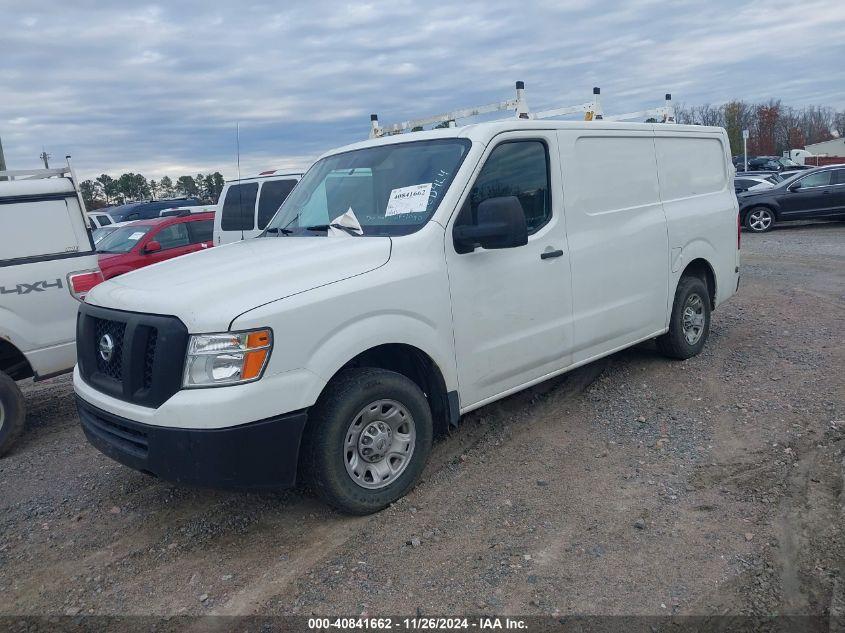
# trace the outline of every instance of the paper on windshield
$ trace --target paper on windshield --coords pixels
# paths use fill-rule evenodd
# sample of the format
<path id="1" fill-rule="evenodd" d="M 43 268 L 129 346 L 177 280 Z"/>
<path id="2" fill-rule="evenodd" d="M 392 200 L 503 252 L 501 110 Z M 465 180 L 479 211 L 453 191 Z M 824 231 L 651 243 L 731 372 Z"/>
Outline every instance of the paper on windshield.
<path id="1" fill-rule="evenodd" d="M 414 213 L 425 212 L 427 208 L 429 196 L 431 192 L 432 183 L 426 183 L 417 185 L 395 189 L 391 191 L 385 213 L 385 217 Z"/>
<path id="2" fill-rule="evenodd" d="M 136 241 L 142 238 L 145 234 L 144 232 L 136 232 L 132 234 L 127 238 L 129 240 Z"/>
<path id="3" fill-rule="evenodd" d="M 350 206 L 346 212 L 332 221 L 329 226 L 327 234 L 329 237 L 350 236 L 349 232 L 338 227 L 344 227 L 359 235 L 363 234 L 363 230 L 351 206 Z"/>

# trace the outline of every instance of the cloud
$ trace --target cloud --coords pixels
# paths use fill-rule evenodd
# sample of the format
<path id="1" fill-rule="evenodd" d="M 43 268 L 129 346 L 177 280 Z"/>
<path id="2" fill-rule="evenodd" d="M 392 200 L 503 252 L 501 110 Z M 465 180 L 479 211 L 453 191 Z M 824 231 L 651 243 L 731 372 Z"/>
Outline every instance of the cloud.
<path id="1" fill-rule="evenodd" d="M 133 170 L 154 177 L 220 170 L 229 178 L 235 175 L 235 123 L 241 122 L 241 173 L 273 168 L 304 168 L 324 150 L 367 137 L 371 111 L 385 123 L 512 97 L 514 80 L 525 80 L 530 105 L 536 109 L 589 101 L 593 85 L 601 86 L 606 113 L 634 111 L 658 104 L 665 91 L 687 104 L 779 98 L 789 105 L 817 104 L 845 108 L 840 66 L 845 52 L 845 5 L 839 0 L 810 0 L 774 7 L 769 0 L 695 2 L 551 0 L 517 3 L 494 0 L 446 4 L 400 0 L 380 2 L 237 3 L 177 2 L 144 5 L 134 1 L 24 3 L 0 0 L 4 20 L 0 28 L 0 133 L 9 167 L 36 166 L 42 146 L 56 158 L 72 154 L 83 177 Z"/>

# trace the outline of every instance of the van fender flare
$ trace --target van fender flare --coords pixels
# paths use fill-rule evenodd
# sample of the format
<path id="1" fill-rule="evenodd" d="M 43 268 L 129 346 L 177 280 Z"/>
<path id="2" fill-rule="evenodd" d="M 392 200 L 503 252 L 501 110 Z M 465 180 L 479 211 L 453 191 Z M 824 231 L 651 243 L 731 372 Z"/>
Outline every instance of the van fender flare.
<path id="1" fill-rule="evenodd" d="M 390 311 L 357 316 L 344 322 L 327 335 L 310 354 L 307 369 L 319 379 L 303 397 L 308 406 L 313 405 L 331 379 L 349 362 L 364 352 L 383 345 L 400 344 L 415 348 L 428 356 L 442 375 L 447 391 L 457 390 L 457 374 L 454 356 L 450 346 L 451 330 L 446 338 L 437 329 L 434 323 L 414 314 L 401 311 Z"/>
<path id="2" fill-rule="evenodd" d="M 717 252 L 714 246 L 708 241 L 698 237 L 679 249 L 676 247 L 671 250 L 671 254 L 669 284 L 667 300 L 667 318 L 666 327 L 668 327 L 668 321 L 673 305 L 675 293 L 682 276 L 691 263 L 697 260 L 703 260 L 709 268 L 713 278 L 715 287 L 711 290 L 715 295 L 718 285 L 718 277 L 714 263 L 717 259 Z M 681 251 L 676 256 L 677 250 Z"/>

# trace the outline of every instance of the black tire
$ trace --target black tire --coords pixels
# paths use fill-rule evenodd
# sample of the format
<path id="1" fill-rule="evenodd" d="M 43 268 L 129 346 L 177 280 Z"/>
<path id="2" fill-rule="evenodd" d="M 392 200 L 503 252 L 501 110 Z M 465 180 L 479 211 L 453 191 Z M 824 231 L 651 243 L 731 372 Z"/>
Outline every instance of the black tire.
<path id="1" fill-rule="evenodd" d="M 22 394 L 16 383 L 6 374 L 0 371 L 0 457 L 4 455 L 13 445 L 23 430 L 26 414 L 25 402 Z"/>
<path id="2" fill-rule="evenodd" d="M 683 276 L 679 282 L 676 290 L 668 332 L 656 339 L 658 348 L 665 356 L 676 359 L 687 359 L 698 354 L 703 349 L 709 334 L 711 311 L 710 299 L 707 286 L 700 278 L 692 276 Z M 695 341 L 691 342 L 687 337 L 688 333 L 684 328 L 684 312 L 689 306 L 693 311 L 693 315 L 697 316 L 696 311 L 700 305 L 703 322 L 700 333 Z M 690 334 L 694 334 L 694 329 L 692 325 Z"/>
<path id="3" fill-rule="evenodd" d="M 775 223 L 775 213 L 770 208 L 763 206 L 759 206 L 749 209 L 746 213 L 744 219 L 744 226 L 750 231 L 756 233 L 763 233 L 771 230 Z"/>
<path id="4" fill-rule="evenodd" d="M 309 414 L 309 427 L 303 444 L 304 473 L 313 490 L 330 505 L 346 513 L 360 515 L 377 512 L 405 495 L 417 481 L 428 459 L 432 446 L 433 426 L 430 408 L 426 397 L 417 385 L 401 374 L 383 369 L 369 368 L 357 368 L 344 371 L 332 380 Z M 348 451 L 345 445 L 351 425 L 365 408 L 379 400 L 390 400 L 400 404 L 411 415 L 415 436 L 414 445 L 404 469 L 388 484 L 381 488 L 370 489 L 358 484 L 347 470 Z"/>

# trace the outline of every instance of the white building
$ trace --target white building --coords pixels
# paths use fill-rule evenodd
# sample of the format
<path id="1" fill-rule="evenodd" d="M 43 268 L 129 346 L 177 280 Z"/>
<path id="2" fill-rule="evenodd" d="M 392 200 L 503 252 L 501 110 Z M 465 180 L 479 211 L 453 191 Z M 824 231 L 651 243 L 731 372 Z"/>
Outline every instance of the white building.
<path id="1" fill-rule="evenodd" d="M 835 139 L 805 146 L 805 149 L 814 155 L 840 156 L 845 157 L 845 137 L 841 137 Z"/>

